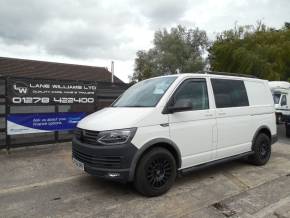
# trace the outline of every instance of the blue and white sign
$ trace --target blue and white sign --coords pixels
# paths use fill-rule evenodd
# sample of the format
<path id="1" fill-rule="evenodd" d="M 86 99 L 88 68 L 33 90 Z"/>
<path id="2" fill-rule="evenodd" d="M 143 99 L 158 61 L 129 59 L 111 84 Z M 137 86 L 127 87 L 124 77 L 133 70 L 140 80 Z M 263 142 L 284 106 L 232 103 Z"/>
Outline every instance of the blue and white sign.
<path id="1" fill-rule="evenodd" d="M 76 81 L 45 80 L 40 79 L 7 78 L 7 82 L 8 96 L 8 100 L 10 104 L 23 105 L 38 105 L 61 104 L 89 104 L 95 102 L 97 86 L 96 82 Z"/>
<path id="2" fill-rule="evenodd" d="M 63 112 L 61 113 L 52 113 L 30 114 L 11 114 L 7 116 L 7 129 L 8 135 L 24 134 L 31 133 L 36 133 L 49 132 L 67 130 L 73 130 L 76 126 L 79 121 L 87 115 L 83 112 Z"/>

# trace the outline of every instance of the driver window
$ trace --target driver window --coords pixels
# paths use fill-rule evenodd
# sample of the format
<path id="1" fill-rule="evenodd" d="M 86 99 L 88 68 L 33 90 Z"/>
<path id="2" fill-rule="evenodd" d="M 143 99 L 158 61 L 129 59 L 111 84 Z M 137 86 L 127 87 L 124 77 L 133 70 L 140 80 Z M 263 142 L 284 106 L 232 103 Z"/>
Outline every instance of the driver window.
<path id="1" fill-rule="evenodd" d="M 186 81 L 180 86 L 175 94 L 173 102 L 173 104 L 179 100 L 189 100 L 192 104 L 192 110 L 200 110 L 209 109 L 209 105 L 207 89 L 207 85 L 205 79 L 199 79 L 197 80 L 190 80 Z"/>

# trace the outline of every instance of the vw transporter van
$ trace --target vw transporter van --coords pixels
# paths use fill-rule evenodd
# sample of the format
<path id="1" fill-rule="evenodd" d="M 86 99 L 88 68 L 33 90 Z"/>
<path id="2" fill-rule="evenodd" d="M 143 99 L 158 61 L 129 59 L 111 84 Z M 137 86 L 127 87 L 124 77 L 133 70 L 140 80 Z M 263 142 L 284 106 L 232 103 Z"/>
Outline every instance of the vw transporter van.
<path id="1" fill-rule="evenodd" d="M 92 175 L 102 178 L 125 182 L 133 182 L 138 191 L 147 196 L 156 196 L 167 192 L 173 184 L 177 175 L 182 174 L 217 163 L 240 158 L 247 158 L 249 162 L 258 166 L 266 164 L 271 155 L 271 146 L 277 139 L 274 104 L 271 92 L 267 81 L 254 78 L 208 73 L 194 73 L 163 76 L 144 80 L 132 86 L 109 107 L 96 112 L 86 117 L 79 122 L 72 143 L 72 154 L 73 162 L 83 170 Z"/>

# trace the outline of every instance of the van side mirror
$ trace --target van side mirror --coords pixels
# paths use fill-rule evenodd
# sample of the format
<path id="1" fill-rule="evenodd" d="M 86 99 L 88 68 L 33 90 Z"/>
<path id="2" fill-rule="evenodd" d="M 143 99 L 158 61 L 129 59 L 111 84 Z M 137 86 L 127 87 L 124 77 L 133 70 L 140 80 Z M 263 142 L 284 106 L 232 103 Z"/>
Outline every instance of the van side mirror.
<path id="1" fill-rule="evenodd" d="M 191 110 L 193 107 L 192 102 L 188 99 L 180 99 L 176 101 L 174 105 L 168 107 L 168 112 L 171 113 L 184 111 Z"/>

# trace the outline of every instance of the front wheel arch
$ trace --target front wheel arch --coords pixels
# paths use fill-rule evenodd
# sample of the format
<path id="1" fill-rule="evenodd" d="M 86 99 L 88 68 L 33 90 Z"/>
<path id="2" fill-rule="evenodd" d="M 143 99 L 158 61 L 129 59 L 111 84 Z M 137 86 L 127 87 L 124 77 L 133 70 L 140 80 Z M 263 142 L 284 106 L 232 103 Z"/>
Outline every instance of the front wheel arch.
<path id="1" fill-rule="evenodd" d="M 138 164 L 143 155 L 150 151 L 152 149 L 157 147 L 161 147 L 166 149 L 174 156 L 176 163 L 177 169 L 179 169 L 180 168 L 182 163 L 180 150 L 179 149 L 175 143 L 168 139 L 164 138 L 159 138 L 161 139 L 155 139 L 148 142 L 143 145 L 138 151 L 133 159 L 130 167 L 129 180 L 129 181 L 133 181 L 135 176 L 135 172 Z"/>

